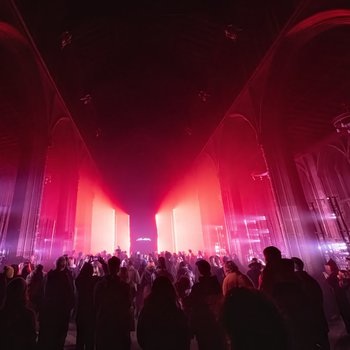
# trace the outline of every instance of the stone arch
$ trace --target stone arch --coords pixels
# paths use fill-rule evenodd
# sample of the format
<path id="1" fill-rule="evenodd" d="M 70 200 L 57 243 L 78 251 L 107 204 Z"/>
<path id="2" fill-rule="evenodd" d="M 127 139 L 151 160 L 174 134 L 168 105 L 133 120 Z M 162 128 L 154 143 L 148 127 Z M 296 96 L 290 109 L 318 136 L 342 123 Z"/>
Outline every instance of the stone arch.
<path id="1" fill-rule="evenodd" d="M 39 229 L 39 238 L 37 243 L 38 249 L 41 253 L 41 259 L 53 258 L 65 251 L 71 250 L 74 237 L 76 212 L 77 193 L 78 188 L 81 142 L 78 134 L 72 120 L 67 117 L 62 117 L 57 119 L 50 132 L 50 143 L 47 151 L 43 193 L 41 205 Z"/>
<path id="2" fill-rule="evenodd" d="M 350 51 L 349 47 L 350 41 L 350 10 L 342 9 L 321 12 L 303 20 L 290 29 L 277 46 L 268 63 L 264 68 L 266 78 L 262 101 L 262 137 L 268 137 L 269 129 L 273 125 L 275 130 L 279 128 L 286 138 L 293 130 L 287 130 L 289 126 L 306 130 L 314 120 L 306 116 L 304 121 L 297 121 L 295 116 L 291 118 L 288 114 L 299 112 L 295 108 L 288 112 L 287 107 L 294 103 L 300 105 L 305 102 L 301 99 L 294 98 L 297 93 L 296 88 L 303 88 L 300 75 L 304 74 L 311 82 L 313 77 L 315 81 L 313 88 L 317 85 L 318 80 L 326 86 L 327 78 L 316 77 L 318 72 L 321 77 L 323 68 L 329 76 L 329 83 L 334 83 L 331 77 L 337 67 L 333 67 L 327 61 L 323 62 L 319 57 L 313 57 L 314 61 L 306 62 L 305 57 L 308 52 L 315 56 L 317 43 L 324 40 L 329 49 L 324 52 L 335 50 L 334 57 L 338 53 L 346 54 L 346 58 L 342 59 L 339 64 L 344 71 L 349 71 L 350 61 Z M 320 137 L 324 137 L 331 129 L 331 120 L 335 116 L 331 115 L 322 122 L 323 131 L 319 128 L 316 132 L 312 132 L 309 136 L 312 141 L 317 141 Z M 331 98 L 335 99 L 335 93 L 328 94 L 320 89 L 324 96 L 319 96 L 319 108 L 315 107 L 315 115 L 324 106 L 330 108 L 330 106 L 326 106 L 324 100 Z M 331 45 L 332 39 L 342 35 L 349 44 L 342 43 Z M 297 70 L 303 65 L 308 65 L 310 72 Z M 290 88 L 293 82 L 300 80 L 300 84 Z M 300 91 L 300 96 L 311 92 L 305 90 Z M 315 68 L 317 61 L 321 61 L 320 69 Z M 346 82 L 348 77 L 345 73 L 342 81 Z M 346 99 L 345 92 L 341 95 Z M 303 84 L 306 89 L 308 84 Z M 348 89 L 344 87 L 342 91 Z M 313 101 L 316 101 L 316 96 Z"/>
<path id="3" fill-rule="evenodd" d="M 283 222 L 284 232 L 290 241 L 293 254 L 300 254 L 309 266 L 314 266 L 315 270 L 321 266 L 322 262 L 315 245 L 316 239 L 316 229 L 300 178 L 303 174 L 297 171 L 295 160 L 299 157 L 315 151 L 315 148 L 320 148 L 336 133 L 332 122 L 335 116 L 341 113 L 341 102 L 346 102 L 350 85 L 350 10 L 335 10 L 321 12 L 303 20 L 292 27 L 276 46 L 262 72 L 266 78 L 262 101 L 262 133 L 261 138 L 268 164 Z M 314 259 L 309 258 L 314 254 Z"/>
<path id="4" fill-rule="evenodd" d="M 334 213 L 334 218 L 337 223 L 337 231 L 332 238 L 337 239 L 345 239 L 346 243 L 350 241 L 350 184 L 348 179 L 350 178 L 349 140 L 347 134 L 343 139 L 339 138 L 338 142 L 333 142 L 324 147 L 324 149 L 318 154 L 317 170 L 317 174 L 322 184 L 329 203 L 330 211 Z"/>
<path id="5" fill-rule="evenodd" d="M 241 260 L 247 263 L 252 256 L 261 257 L 264 247 L 273 244 L 280 247 L 282 251 L 286 252 L 286 246 L 281 231 L 273 194 L 264 156 L 259 142 L 257 129 L 247 116 L 237 113 L 232 113 L 224 119 L 217 136 L 217 155 L 219 167 L 219 175 L 227 229 L 232 252 L 237 254 Z"/>

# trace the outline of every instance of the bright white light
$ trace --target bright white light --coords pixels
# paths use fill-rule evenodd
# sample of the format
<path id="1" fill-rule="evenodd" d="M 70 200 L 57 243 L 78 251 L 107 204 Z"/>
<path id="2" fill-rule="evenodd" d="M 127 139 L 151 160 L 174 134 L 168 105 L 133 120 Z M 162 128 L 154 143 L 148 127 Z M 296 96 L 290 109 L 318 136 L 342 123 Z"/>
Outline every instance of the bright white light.
<path id="1" fill-rule="evenodd" d="M 269 229 L 260 229 L 259 232 L 261 234 L 266 234 L 270 233 Z"/>
<path id="2" fill-rule="evenodd" d="M 151 239 L 147 237 L 140 237 L 135 240 L 137 241 L 151 241 Z"/>
<path id="3" fill-rule="evenodd" d="M 337 217 L 335 213 L 331 213 L 328 217 L 328 219 L 334 219 L 332 220 L 337 219 Z"/>

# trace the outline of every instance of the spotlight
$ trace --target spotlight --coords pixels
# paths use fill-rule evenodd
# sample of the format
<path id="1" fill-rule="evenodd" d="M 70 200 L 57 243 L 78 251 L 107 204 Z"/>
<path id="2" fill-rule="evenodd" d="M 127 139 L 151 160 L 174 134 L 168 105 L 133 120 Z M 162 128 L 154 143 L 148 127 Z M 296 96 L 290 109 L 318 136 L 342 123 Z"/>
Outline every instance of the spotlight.
<path id="1" fill-rule="evenodd" d="M 269 175 L 268 171 L 263 171 L 265 172 L 253 172 L 251 175 L 251 176 L 253 180 L 253 181 L 257 181 L 257 180 L 261 181 L 265 178 L 269 179 Z"/>
<path id="2" fill-rule="evenodd" d="M 234 42 L 237 42 L 239 37 L 239 32 L 243 31 L 241 30 L 243 29 L 238 28 L 231 24 L 230 24 L 225 27 L 224 31 L 226 38 Z"/>
<path id="3" fill-rule="evenodd" d="M 201 100 L 203 102 L 207 102 L 210 96 L 210 94 L 203 90 L 200 90 L 198 94 L 198 96 Z"/>
<path id="4" fill-rule="evenodd" d="M 51 174 L 47 174 L 44 179 L 44 185 L 47 185 L 52 183 L 52 176 Z"/>
<path id="5" fill-rule="evenodd" d="M 89 94 L 88 94 L 84 95 L 84 96 L 80 98 L 80 102 L 81 101 L 85 104 L 83 105 L 87 105 L 91 103 L 92 101 L 92 96 Z"/>
<path id="6" fill-rule="evenodd" d="M 191 136 L 192 136 L 193 133 L 192 128 L 188 127 L 186 127 L 185 130 L 186 135 Z"/>
<path id="7" fill-rule="evenodd" d="M 101 128 L 97 128 L 95 133 L 95 137 L 98 138 L 100 138 L 102 135 L 102 129 Z"/>
<path id="8" fill-rule="evenodd" d="M 68 31 L 66 31 L 62 33 L 60 37 L 60 47 L 62 51 L 65 47 L 66 47 L 72 43 L 72 34 Z"/>
<path id="9" fill-rule="evenodd" d="M 339 115 L 333 119 L 333 125 L 336 130 L 337 133 L 348 134 L 350 134 L 350 108 L 348 105 L 344 104 L 343 103 L 343 108 L 347 111 Z"/>

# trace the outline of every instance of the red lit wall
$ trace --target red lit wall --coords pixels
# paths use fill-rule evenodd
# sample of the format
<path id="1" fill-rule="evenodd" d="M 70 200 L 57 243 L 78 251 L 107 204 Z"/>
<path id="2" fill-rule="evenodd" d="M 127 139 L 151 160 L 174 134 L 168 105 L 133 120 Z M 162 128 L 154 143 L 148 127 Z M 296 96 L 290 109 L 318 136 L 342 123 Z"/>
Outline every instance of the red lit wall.
<path id="1" fill-rule="evenodd" d="M 160 252 L 164 251 L 175 252 L 176 250 L 176 246 L 174 233 L 173 220 L 173 212 L 171 207 L 167 208 L 164 206 L 156 215 L 156 223 L 158 236 L 157 247 Z"/>
<path id="2" fill-rule="evenodd" d="M 78 252 L 90 253 L 91 247 L 91 238 L 93 203 L 94 192 L 93 191 L 93 185 L 92 181 L 85 176 L 80 178 L 78 186 L 77 206 L 76 213 L 76 225 L 74 245 L 74 249 Z"/>
<path id="3" fill-rule="evenodd" d="M 130 253 L 130 216 L 119 209 L 115 209 L 115 249 L 118 245 L 122 251 L 127 251 L 127 253 Z"/>
<path id="4" fill-rule="evenodd" d="M 180 182 L 167 197 L 160 208 L 156 216 L 156 220 L 158 235 L 158 251 L 186 251 L 191 248 L 193 251 L 204 250 L 203 230 L 201 218 L 200 205 L 198 198 L 197 182 L 195 173 L 192 173 Z"/>
<path id="5" fill-rule="evenodd" d="M 110 253 L 114 252 L 115 246 L 115 232 L 116 222 L 115 210 L 104 194 L 97 190 L 93 199 L 92 214 L 91 241 L 91 252 L 95 254 L 104 250 Z"/>

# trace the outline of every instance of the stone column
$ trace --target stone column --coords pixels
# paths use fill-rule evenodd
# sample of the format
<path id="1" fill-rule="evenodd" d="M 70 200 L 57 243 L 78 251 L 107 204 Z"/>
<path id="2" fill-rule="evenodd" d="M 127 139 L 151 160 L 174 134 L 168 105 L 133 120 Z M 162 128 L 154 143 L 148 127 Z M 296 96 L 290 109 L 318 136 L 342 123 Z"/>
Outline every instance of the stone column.
<path id="1" fill-rule="evenodd" d="M 262 146 L 278 209 L 281 217 L 283 233 L 291 256 L 296 256 L 302 258 L 310 272 L 318 273 L 322 268 L 324 263 L 318 248 L 316 229 L 313 218 L 306 200 L 294 159 L 290 151 L 285 137 L 274 128 L 262 139 Z"/>

